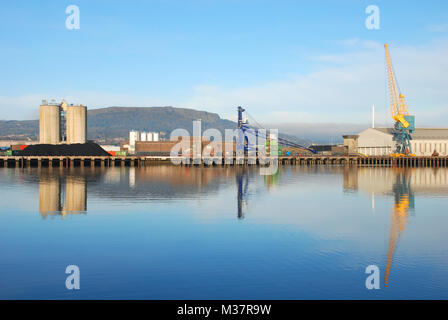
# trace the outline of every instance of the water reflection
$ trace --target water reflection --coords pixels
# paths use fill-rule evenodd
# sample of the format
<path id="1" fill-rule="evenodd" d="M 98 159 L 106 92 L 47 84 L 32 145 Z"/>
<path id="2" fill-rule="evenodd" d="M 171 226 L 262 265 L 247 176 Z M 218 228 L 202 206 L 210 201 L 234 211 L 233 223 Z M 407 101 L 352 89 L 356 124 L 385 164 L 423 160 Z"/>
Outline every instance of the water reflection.
<path id="1" fill-rule="evenodd" d="M 29 259 L 39 259 L 43 255 L 34 256 L 35 248 L 45 248 L 47 254 L 35 264 L 47 268 L 50 255 L 57 263 L 71 251 L 70 261 L 78 261 L 96 270 L 102 270 L 102 264 L 117 265 L 107 276 L 129 277 L 131 284 L 124 287 L 123 297 L 134 297 L 134 289 L 143 279 L 128 274 L 142 274 L 155 265 L 145 283 L 145 288 L 154 288 L 154 298 L 174 297 L 179 286 L 166 280 L 177 274 L 183 287 L 191 289 L 191 282 L 209 284 L 217 293 L 225 286 L 247 288 L 252 293 L 262 291 L 268 299 L 274 293 L 283 298 L 307 297 L 354 298 L 366 297 L 363 268 L 371 263 L 381 266 L 384 284 L 390 288 L 375 293 L 381 298 L 400 297 L 427 297 L 446 296 L 446 250 L 442 245 L 447 239 L 445 229 L 448 219 L 444 212 L 448 190 L 448 171 L 444 169 L 409 169 L 328 167 L 324 166 L 296 167 L 284 166 L 276 176 L 260 176 L 258 168 L 238 167 L 191 168 L 167 166 L 153 166 L 140 168 L 33 168 L 0 170 L 0 184 L 6 200 L 0 218 L 10 223 L 0 224 L 4 241 L 29 237 L 30 241 L 10 241 L 4 251 L 5 261 L 12 261 L 9 273 L 14 275 L 24 259 L 15 252 L 27 252 Z M 74 215 L 62 223 L 48 223 L 50 219 L 21 225 L 29 215 L 40 217 L 65 217 L 70 214 L 87 212 L 88 207 L 90 215 Z M 210 296 L 210 291 L 201 286 L 193 289 L 197 298 Z M 72 233 L 74 218 L 83 231 L 82 241 Z M 299 289 L 308 287 L 315 283 L 313 295 Z M 375 214 L 369 213 L 370 199 L 376 208 Z M 106 260 L 95 258 L 101 250 Z M 417 217 L 413 211 L 415 206 L 421 206 Z M 242 262 L 235 269 L 229 261 Z M 128 272 L 127 265 L 132 265 L 136 273 Z M 246 275 L 238 273 L 243 269 L 252 271 Z M 55 238 L 63 240 L 57 245 L 52 245 Z M 102 294 L 91 291 L 92 296 Z"/>
<path id="2" fill-rule="evenodd" d="M 448 194 L 448 170 L 445 168 L 351 168 L 347 167 L 343 169 L 344 181 L 344 190 L 347 192 L 358 191 L 358 190 L 372 194 L 381 195 L 395 195 L 394 187 L 397 181 L 397 176 L 405 172 L 407 176 L 406 180 L 412 188 L 415 194 L 423 194 L 435 196 Z"/>
<path id="3" fill-rule="evenodd" d="M 393 195 L 394 203 L 390 215 L 388 247 L 384 281 L 386 288 L 390 281 L 390 277 L 394 256 L 398 248 L 399 240 L 406 228 L 409 222 L 409 216 L 414 214 L 415 202 L 415 194 L 429 195 L 434 196 L 446 196 L 448 193 L 448 170 L 440 168 L 345 168 L 344 173 L 344 190 L 347 192 L 354 192 L 360 190 L 371 194 L 372 200 L 372 209 L 374 209 L 375 200 L 375 196 L 386 196 Z"/>
<path id="4" fill-rule="evenodd" d="M 285 171 L 279 171 L 276 175 L 260 177 L 257 171 L 247 167 L 229 168 L 194 168 L 159 166 L 159 167 L 98 170 L 94 172 L 84 171 L 68 174 L 63 171 L 58 174 L 48 171 L 39 173 L 39 211 L 44 219 L 49 215 L 63 215 L 86 212 L 87 208 L 87 181 L 89 177 L 91 184 L 98 183 L 102 188 L 93 188 L 92 192 L 103 197 L 118 198 L 130 198 L 148 200 L 185 199 L 217 193 L 220 187 L 231 187 L 231 178 L 234 177 L 236 193 L 237 219 L 244 219 L 250 193 L 249 188 L 251 183 L 256 186 L 255 193 L 268 192 L 282 180 L 281 172 L 287 177 L 293 173 L 304 174 L 315 173 L 316 168 L 295 168 Z M 448 193 L 448 170 L 427 169 L 338 167 L 325 170 L 343 175 L 343 191 L 348 192 L 366 192 L 371 194 L 373 210 L 375 205 L 375 196 L 393 196 L 394 204 L 390 212 L 389 235 L 384 281 L 386 287 L 388 286 L 395 253 L 398 249 L 398 243 L 409 221 L 409 215 L 414 211 L 414 189 L 421 193 Z M 257 179 L 264 179 L 261 190 Z"/>
<path id="5" fill-rule="evenodd" d="M 58 175 L 54 176 L 41 174 L 39 178 L 39 211 L 44 220 L 47 216 L 62 215 L 85 213 L 87 210 L 87 182 L 84 176 L 62 176 Z"/>
<path id="6" fill-rule="evenodd" d="M 386 270 L 384 282 L 386 287 L 388 286 L 390 273 L 395 250 L 399 239 L 401 235 L 404 231 L 408 222 L 409 210 L 414 208 L 414 195 L 411 187 L 410 172 L 408 171 L 402 170 L 397 172 L 395 185 L 393 185 L 394 197 L 394 205 L 391 211 L 389 239 Z"/>
<path id="7" fill-rule="evenodd" d="M 206 195 L 217 194 L 220 188 L 232 187 L 231 181 L 232 177 L 236 183 L 236 214 L 238 219 L 244 219 L 244 211 L 248 205 L 250 180 L 256 186 L 255 179 L 264 179 L 264 188 L 255 189 L 254 194 L 271 190 L 277 183 L 280 176 L 278 172 L 275 176 L 259 176 L 257 169 L 244 167 L 232 168 L 196 168 L 164 166 L 156 166 L 145 168 L 127 168 L 86 170 L 82 168 L 76 168 L 68 171 L 64 170 L 41 169 L 37 172 L 39 187 L 39 211 L 43 218 L 52 215 L 63 215 L 87 212 L 87 183 L 93 185 L 89 192 L 93 195 L 116 200 L 132 198 L 136 200 L 150 201 L 155 200 L 172 200 L 199 198 Z"/>
<path id="8" fill-rule="evenodd" d="M 238 219 L 240 219 L 244 218 L 243 207 L 247 207 L 247 200 L 248 192 L 249 178 L 247 170 L 241 169 L 243 170 L 238 170 L 236 174 L 237 192 L 237 206 L 238 210 L 237 215 Z"/>
<path id="9" fill-rule="evenodd" d="M 139 200 L 159 200 L 164 201 L 168 200 L 191 199 L 202 195 L 211 194 L 216 194 L 220 188 L 229 184 L 234 177 L 233 171 L 228 168 L 203 168 L 172 166 L 155 166 L 136 168 L 111 168 L 101 171 L 101 175 L 97 177 L 97 183 L 102 185 L 101 189 L 96 188 L 92 190 L 95 194 L 105 198 L 118 199 L 133 198 Z"/>
<path id="10" fill-rule="evenodd" d="M 414 208 L 414 193 L 424 193 L 434 195 L 441 194 L 448 195 L 448 171 L 435 169 L 359 168 L 347 167 L 321 168 L 298 167 L 285 170 L 279 170 L 277 174 L 272 176 L 259 176 L 257 169 L 244 167 L 234 168 L 196 168 L 165 166 L 153 166 L 142 168 L 126 168 L 85 170 L 63 171 L 42 170 L 38 172 L 39 184 L 40 213 L 44 216 L 56 213 L 67 214 L 87 211 L 87 183 L 92 185 L 91 193 L 101 197 L 115 199 L 126 199 L 131 198 L 144 201 L 159 200 L 163 201 L 170 200 L 201 198 L 203 196 L 217 194 L 220 189 L 235 186 L 236 192 L 236 214 L 239 220 L 244 218 L 244 212 L 248 205 L 248 199 L 251 193 L 259 193 L 271 192 L 275 186 L 285 187 L 289 183 L 295 183 L 289 180 L 292 176 L 298 179 L 302 176 L 324 172 L 343 176 L 343 192 L 365 192 L 371 195 L 373 209 L 375 204 L 375 197 L 382 196 L 394 196 L 397 210 L 407 203 L 404 199 L 408 199 L 410 208 Z M 250 185 L 257 187 L 255 191 L 250 191 Z"/>

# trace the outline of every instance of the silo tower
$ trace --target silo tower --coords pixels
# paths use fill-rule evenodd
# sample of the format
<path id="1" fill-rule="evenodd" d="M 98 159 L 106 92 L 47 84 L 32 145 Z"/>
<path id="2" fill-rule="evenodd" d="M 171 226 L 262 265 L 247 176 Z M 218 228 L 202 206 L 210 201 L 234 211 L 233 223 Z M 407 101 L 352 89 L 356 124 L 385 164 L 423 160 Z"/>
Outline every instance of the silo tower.
<path id="1" fill-rule="evenodd" d="M 82 144 L 86 143 L 87 139 L 87 107 L 82 105 L 67 105 L 64 101 L 61 106 L 65 112 L 66 126 L 66 144 L 73 144 L 77 143 Z"/>
<path id="2" fill-rule="evenodd" d="M 48 103 L 46 100 L 43 100 L 40 109 L 39 134 L 39 144 L 59 144 L 61 140 L 61 129 L 60 125 L 61 121 L 61 109 L 59 104 Z"/>

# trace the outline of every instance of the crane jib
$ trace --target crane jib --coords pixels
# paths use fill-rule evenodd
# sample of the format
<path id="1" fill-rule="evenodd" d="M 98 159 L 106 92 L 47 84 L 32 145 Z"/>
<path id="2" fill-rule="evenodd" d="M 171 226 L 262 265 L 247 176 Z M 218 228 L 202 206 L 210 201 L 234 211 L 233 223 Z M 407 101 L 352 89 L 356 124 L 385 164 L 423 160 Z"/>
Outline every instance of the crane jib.
<path id="1" fill-rule="evenodd" d="M 389 45 L 385 44 L 386 71 L 387 85 L 387 91 L 389 96 L 390 102 L 391 115 L 395 123 L 392 131 L 393 139 L 396 143 L 396 149 L 394 155 L 405 155 L 412 154 L 412 150 L 410 142 L 412 138 L 410 134 L 415 131 L 415 117 L 409 114 L 408 107 L 405 100 L 405 96 L 401 93 L 392 64 L 388 46 Z"/>
<path id="2" fill-rule="evenodd" d="M 298 144 L 287 140 L 282 138 L 279 138 L 277 139 L 280 145 L 284 146 L 289 147 L 306 150 L 314 154 L 317 154 L 317 151 L 312 149 Z M 259 135 L 257 131 L 253 130 L 246 130 L 249 128 L 242 128 L 245 133 L 248 133 L 253 135 L 256 137 L 260 137 L 265 139 L 266 140 L 267 140 L 267 136 L 266 135 L 262 136 Z"/>

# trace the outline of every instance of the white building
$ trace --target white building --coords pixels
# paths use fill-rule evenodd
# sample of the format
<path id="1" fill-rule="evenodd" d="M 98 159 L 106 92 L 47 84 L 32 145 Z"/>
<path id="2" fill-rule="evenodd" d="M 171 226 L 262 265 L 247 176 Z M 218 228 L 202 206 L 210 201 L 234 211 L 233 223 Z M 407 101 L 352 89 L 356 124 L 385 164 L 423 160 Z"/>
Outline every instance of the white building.
<path id="1" fill-rule="evenodd" d="M 140 133 L 138 131 L 132 130 L 134 131 L 130 131 L 129 138 L 130 151 L 134 151 L 135 149 L 135 142 L 140 140 Z"/>
<path id="2" fill-rule="evenodd" d="M 135 152 L 135 145 L 136 141 L 140 141 L 157 142 L 159 141 L 159 133 L 157 132 L 140 132 L 135 130 L 131 130 L 129 134 L 129 151 L 131 152 Z"/>
<path id="3" fill-rule="evenodd" d="M 395 151 L 395 141 L 393 141 L 392 128 L 370 128 L 363 131 L 356 136 L 344 136 L 344 144 L 349 146 L 349 153 L 361 153 L 370 156 L 375 155 L 379 156 L 384 155 L 389 155 Z M 441 156 L 448 156 L 448 128 L 417 128 L 413 134 L 411 134 L 412 138 L 411 143 L 412 153 L 418 156 L 431 156 L 435 151 Z"/>

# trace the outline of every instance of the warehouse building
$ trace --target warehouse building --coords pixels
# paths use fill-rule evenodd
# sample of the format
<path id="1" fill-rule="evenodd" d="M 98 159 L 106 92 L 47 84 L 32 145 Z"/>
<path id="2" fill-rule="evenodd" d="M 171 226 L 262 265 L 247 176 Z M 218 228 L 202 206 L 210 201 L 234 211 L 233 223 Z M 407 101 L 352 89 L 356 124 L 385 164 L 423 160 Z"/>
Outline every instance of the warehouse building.
<path id="1" fill-rule="evenodd" d="M 369 128 L 356 135 L 347 135 L 343 136 L 344 140 L 344 145 L 348 147 L 349 154 L 363 154 L 367 156 L 378 156 L 389 155 L 395 151 L 395 142 L 393 139 L 392 128 Z M 414 133 L 411 134 L 412 138 L 411 145 L 412 149 L 412 153 L 418 156 L 429 156 L 437 154 L 441 156 L 448 156 L 448 128 L 416 128 Z"/>
<path id="2" fill-rule="evenodd" d="M 135 141 L 135 154 L 143 156 L 170 156 L 173 148 L 181 142 L 181 137 L 176 141 Z M 233 156 L 236 150 L 236 142 L 224 142 L 215 144 L 216 150 L 215 149 L 210 141 L 210 140 L 202 138 L 201 142 L 202 154 L 208 154 L 211 156 L 216 156 L 220 153 L 225 156 Z M 194 140 L 191 136 L 188 143 L 190 147 L 185 150 L 181 151 L 188 155 L 193 155 L 193 146 Z M 178 154 L 181 155 L 182 153 Z"/>

